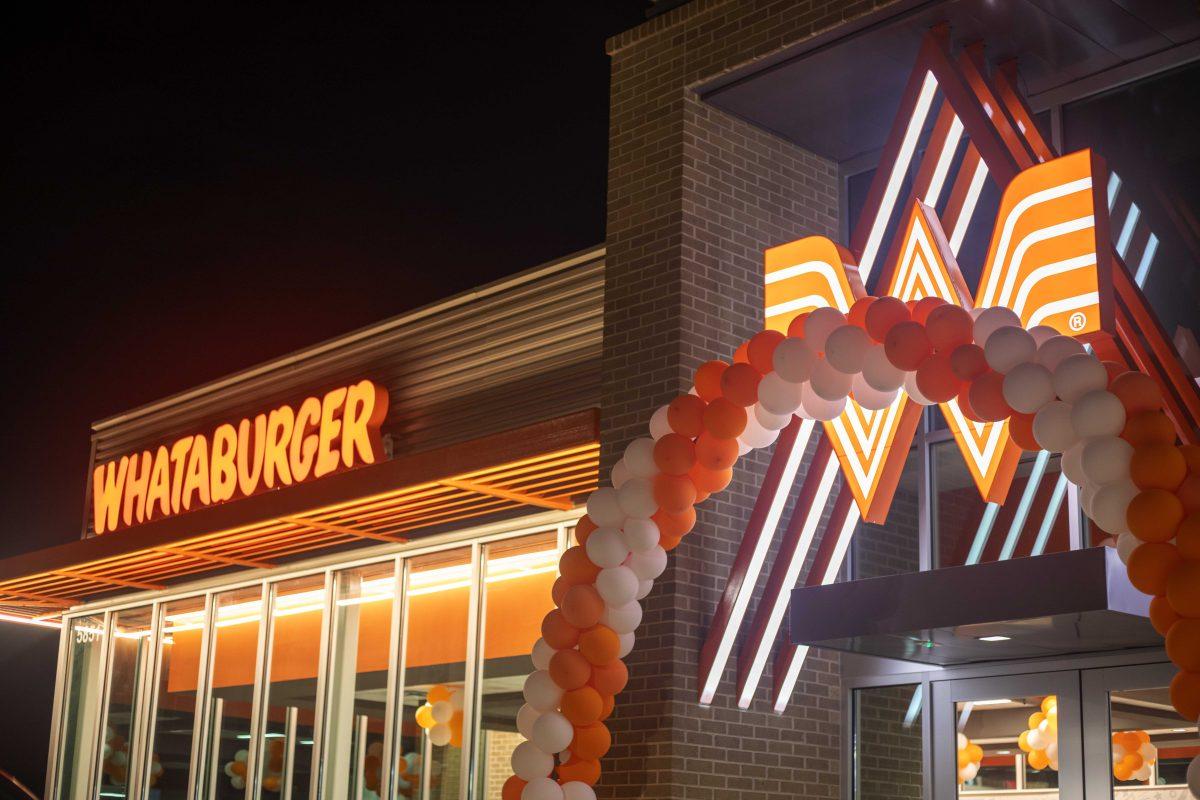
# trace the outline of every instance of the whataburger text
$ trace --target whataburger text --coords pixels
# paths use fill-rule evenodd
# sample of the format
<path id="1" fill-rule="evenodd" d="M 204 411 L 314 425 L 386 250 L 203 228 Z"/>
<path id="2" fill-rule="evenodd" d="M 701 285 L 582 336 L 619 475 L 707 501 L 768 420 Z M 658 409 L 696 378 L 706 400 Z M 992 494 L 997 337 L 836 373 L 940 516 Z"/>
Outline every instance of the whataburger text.
<path id="1" fill-rule="evenodd" d="M 240 421 L 237 425 L 224 423 L 208 434 L 186 436 L 169 445 L 118 458 L 96 467 L 93 476 L 93 525 L 97 534 L 284 486 L 288 486 L 360 464 L 374 464 L 383 453 L 379 430 L 386 413 L 388 398 L 386 390 L 367 379 L 349 386 L 333 389 L 321 397 L 309 397 L 295 407 L 285 405 Z"/>

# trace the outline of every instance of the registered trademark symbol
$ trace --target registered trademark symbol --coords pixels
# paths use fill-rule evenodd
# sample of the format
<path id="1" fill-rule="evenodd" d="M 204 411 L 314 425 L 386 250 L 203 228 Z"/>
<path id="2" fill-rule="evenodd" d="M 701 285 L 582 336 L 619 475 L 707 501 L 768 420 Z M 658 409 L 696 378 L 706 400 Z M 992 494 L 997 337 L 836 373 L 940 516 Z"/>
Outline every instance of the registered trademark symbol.
<path id="1" fill-rule="evenodd" d="M 1069 318 L 1068 323 L 1070 328 L 1075 331 L 1080 331 L 1085 327 L 1087 319 L 1084 313 L 1080 312 L 1075 312 Z"/>

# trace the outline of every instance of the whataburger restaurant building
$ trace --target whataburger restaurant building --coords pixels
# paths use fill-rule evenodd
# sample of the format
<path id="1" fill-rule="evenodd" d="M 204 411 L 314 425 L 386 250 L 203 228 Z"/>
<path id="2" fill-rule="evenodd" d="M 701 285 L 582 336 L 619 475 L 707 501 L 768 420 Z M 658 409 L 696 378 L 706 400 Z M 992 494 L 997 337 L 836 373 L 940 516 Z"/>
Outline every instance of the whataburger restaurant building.
<path id="1" fill-rule="evenodd" d="M 701 1 L 674 6 L 608 43 L 614 64 L 608 244 L 96 424 L 82 540 L 0 562 L 0 603 L 6 621 L 62 626 L 47 789 L 48 797 L 378 797 L 584 800 L 591 797 L 1094 798 L 1186 798 L 1200 715 L 1200 395 L 1188 365 L 1195 271 L 1184 196 L 1172 192 L 1170 171 L 1144 159 L 1169 148 L 1123 149 L 1137 130 L 1138 115 L 1196 85 L 1200 25 L 1186 3 L 1077 3 L 1074 15 L 1053 15 L 1031 0 L 1002 8 L 986 2 L 887 3 L 868 13 Z"/>

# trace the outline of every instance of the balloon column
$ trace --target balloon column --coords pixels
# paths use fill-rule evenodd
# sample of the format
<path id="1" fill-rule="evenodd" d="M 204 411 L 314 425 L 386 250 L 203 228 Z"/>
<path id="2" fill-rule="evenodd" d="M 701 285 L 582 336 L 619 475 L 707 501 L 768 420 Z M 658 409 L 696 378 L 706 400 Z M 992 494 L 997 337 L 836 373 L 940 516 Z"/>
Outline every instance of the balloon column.
<path id="1" fill-rule="evenodd" d="M 1162 391 L 1151 377 L 1113 362 L 1102 362 L 1075 339 L 1044 325 L 1025 330 L 1014 312 L 1002 306 L 970 311 L 932 297 L 908 303 L 889 296 L 857 300 L 847 314 L 825 307 L 794 318 L 786 334 L 764 330 L 737 349 L 732 362 L 710 361 L 696 369 L 693 392 L 674 398 L 650 417 L 650 437 L 632 440 L 611 472 L 611 485 L 595 489 L 575 533 L 580 544 L 564 552 L 553 594 L 556 607 L 546 616 L 532 654 L 536 671 L 527 678 L 517 724 L 526 740 L 515 749 L 503 800 L 590 800 L 611 740 L 605 722 L 628 675 L 621 659 L 631 651 L 642 614 L 640 603 L 667 565 L 667 555 L 695 525 L 695 505 L 729 485 L 738 455 L 772 444 L 794 415 L 827 422 L 841 413 L 851 399 L 867 409 L 882 409 L 906 397 L 922 405 L 956 400 L 965 416 L 978 422 L 1007 422 L 1011 437 L 1021 448 L 1061 453 L 1062 472 L 1081 489 L 1081 506 L 1098 527 L 1113 535 L 1135 586 L 1154 597 L 1153 623 L 1167 638 L 1167 653 L 1181 669 L 1170 690 L 1175 707 L 1188 721 L 1200 718 L 1200 447 L 1175 444 L 1175 428 L 1163 411 Z"/>
<path id="2" fill-rule="evenodd" d="M 464 695 L 461 688 L 450 688 L 440 684 L 432 687 L 427 694 L 426 701 L 416 712 L 415 719 L 418 725 L 425 730 L 431 744 L 438 746 L 450 745 L 454 747 L 462 747 L 463 707 Z"/>
<path id="3" fill-rule="evenodd" d="M 262 789 L 272 792 L 278 792 L 282 784 L 283 757 L 285 744 L 283 739 L 272 737 L 267 740 L 266 753 L 267 762 L 263 771 Z M 233 760 L 224 764 L 224 773 L 230 780 L 231 786 L 238 791 L 243 790 L 246 785 L 248 751 L 243 749 L 236 752 Z"/>
<path id="4" fill-rule="evenodd" d="M 958 782 L 962 784 L 971 781 L 976 777 L 982 762 L 983 751 L 980 746 L 972 742 L 964 734 L 959 733 L 957 737 L 957 748 Z"/>
<path id="5" fill-rule="evenodd" d="M 362 800 L 379 800 L 381 787 L 383 744 L 377 741 L 368 746 L 363 762 L 364 778 L 363 782 L 364 788 Z M 414 789 L 419 781 L 420 757 L 417 752 L 410 752 L 405 754 L 399 763 L 396 785 L 398 794 L 404 797 L 411 797 Z"/>
<path id="6" fill-rule="evenodd" d="M 1158 755 L 1157 748 L 1151 742 L 1149 734 L 1143 730 L 1112 733 L 1113 776 L 1118 780 L 1123 781 L 1135 780 L 1144 782 L 1150 780 L 1153 764 L 1157 761 Z"/>
<path id="7" fill-rule="evenodd" d="M 1056 696 L 1050 695 L 1043 699 L 1040 711 L 1033 713 L 1028 720 L 1029 728 L 1020 734 L 1017 745 L 1025 752 L 1029 766 L 1036 770 L 1049 768 L 1055 771 L 1059 770 L 1058 749 L 1058 713 Z"/>
<path id="8" fill-rule="evenodd" d="M 105 744 L 103 750 L 102 772 L 114 785 L 121 786 L 125 785 L 128 779 L 128 744 L 124 737 L 119 734 L 110 726 L 106 726 L 105 733 Z M 157 784 L 164 770 L 159 757 L 157 753 L 152 753 L 148 784 L 152 787 Z"/>

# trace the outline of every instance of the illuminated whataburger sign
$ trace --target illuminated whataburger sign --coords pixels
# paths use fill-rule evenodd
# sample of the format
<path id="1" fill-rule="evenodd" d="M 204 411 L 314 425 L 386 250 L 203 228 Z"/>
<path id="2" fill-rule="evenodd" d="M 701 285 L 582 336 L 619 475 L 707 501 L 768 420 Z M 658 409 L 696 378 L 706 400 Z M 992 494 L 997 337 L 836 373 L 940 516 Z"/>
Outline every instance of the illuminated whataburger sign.
<path id="1" fill-rule="evenodd" d="M 305 399 L 295 406 L 283 405 L 233 423 L 223 423 L 209 433 L 192 435 L 96 466 L 92 478 L 93 524 L 96 535 L 326 476 L 340 470 L 377 462 L 384 455 L 379 430 L 387 412 L 388 392 L 368 379 Z"/>

